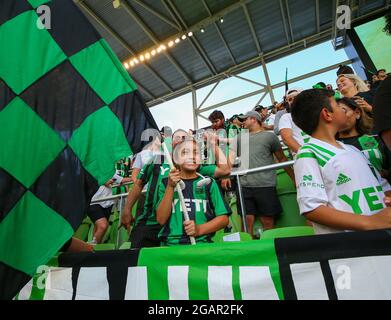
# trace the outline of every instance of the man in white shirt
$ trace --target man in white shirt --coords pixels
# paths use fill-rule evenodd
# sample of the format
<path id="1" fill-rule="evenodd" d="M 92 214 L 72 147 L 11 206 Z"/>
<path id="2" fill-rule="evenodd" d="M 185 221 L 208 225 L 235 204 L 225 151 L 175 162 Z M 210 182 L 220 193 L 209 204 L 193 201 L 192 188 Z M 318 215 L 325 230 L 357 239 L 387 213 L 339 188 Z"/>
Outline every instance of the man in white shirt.
<path id="1" fill-rule="evenodd" d="M 308 141 L 309 136 L 300 129 L 293 121 L 290 111 L 282 116 L 279 122 L 279 132 L 284 143 L 290 149 L 293 154 L 296 154 L 304 143 Z M 302 89 L 292 89 L 287 92 L 286 96 L 286 100 L 289 105 L 289 109 L 290 109 L 294 100 L 296 96 L 302 92 Z"/>
<path id="2" fill-rule="evenodd" d="M 93 241 L 98 244 L 101 243 L 104 236 L 108 228 L 108 220 L 111 214 L 112 208 L 114 204 L 114 200 L 109 200 L 95 204 L 91 204 L 87 210 L 87 214 L 91 220 L 94 224 Z M 100 187 L 93 197 L 92 202 L 100 199 L 105 198 L 112 196 L 112 191 L 111 184 L 121 184 L 124 178 L 116 174 L 115 174 L 112 179 L 106 182 L 106 184 Z"/>

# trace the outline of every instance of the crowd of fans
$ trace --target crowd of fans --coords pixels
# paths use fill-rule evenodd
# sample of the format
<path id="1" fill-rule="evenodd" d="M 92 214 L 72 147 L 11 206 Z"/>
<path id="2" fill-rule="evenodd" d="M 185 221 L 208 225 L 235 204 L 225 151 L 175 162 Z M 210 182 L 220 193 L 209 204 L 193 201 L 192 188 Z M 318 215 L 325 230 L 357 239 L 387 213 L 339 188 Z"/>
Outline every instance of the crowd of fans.
<path id="1" fill-rule="evenodd" d="M 241 166 L 243 158 L 240 150 L 247 150 L 248 168 L 252 169 L 294 159 L 294 168 L 287 166 L 285 170 L 297 188 L 297 200 L 301 214 L 306 218 L 317 234 L 346 231 L 383 229 L 391 228 L 391 188 L 390 183 L 391 155 L 391 78 L 384 69 L 377 71 L 368 82 L 363 81 L 349 66 L 340 66 L 336 78 L 336 89 L 320 81 L 309 89 L 294 88 L 287 91 L 281 102 L 268 107 L 258 106 L 244 114 L 234 115 L 227 120 L 222 111 L 215 111 L 208 117 L 212 126 L 201 131 L 176 130 L 173 134 L 167 126 L 153 139 L 146 149 L 133 158 L 131 176 L 125 177 L 131 163 L 127 160 L 122 161 L 122 178 L 117 175 L 100 188 L 94 199 L 108 194 L 112 183 L 133 182 L 121 219 L 121 226 L 131 230 L 130 239 L 133 248 L 167 246 L 190 243 L 190 237 L 194 237 L 197 243 L 210 242 L 214 233 L 228 227 L 231 210 L 226 201 L 227 195 L 234 193 L 239 198 L 236 180 L 230 177 L 232 170 Z M 276 190 L 276 170 L 270 170 L 241 177 L 243 200 L 249 232 L 253 235 L 253 227 L 257 217 L 265 230 L 273 229 L 277 218 L 283 212 Z M 88 214 L 95 224 L 94 241 L 99 244 L 107 226 L 107 222 L 113 203 L 109 201 L 90 206 Z M 163 143 L 170 152 L 175 168 L 171 168 L 163 151 Z M 135 218 L 131 213 L 137 202 L 139 207 Z M 175 189 L 178 183 L 182 190 L 183 200 Z M 184 206 L 191 220 L 184 221 Z M 248 139 L 243 139 L 243 133 L 248 133 Z M 241 214 L 241 203 L 237 210 Z"/>

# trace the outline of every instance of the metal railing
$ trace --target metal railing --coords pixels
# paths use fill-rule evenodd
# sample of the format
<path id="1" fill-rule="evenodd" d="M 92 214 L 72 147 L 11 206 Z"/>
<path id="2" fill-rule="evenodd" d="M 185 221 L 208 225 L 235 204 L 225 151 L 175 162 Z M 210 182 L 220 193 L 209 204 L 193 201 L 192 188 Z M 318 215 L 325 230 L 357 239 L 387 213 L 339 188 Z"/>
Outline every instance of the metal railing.
<path id="1" fill-rule="evenodd" d="M 231 173 L 231 177 L 235 177 L 237 181 L 238 192 L 240 204 L 242 215 L 243 230 L 247 233 L 248 231 L 248 227 L 247 223 L 246 212 L 243 199 L 243 193 L 242 186 L 240 181 L 240 177 L 243 176 L 268 171 L 277 170 L 289 167 L 293 165 L 294 165 L 295 161 L 294 160 L 292 161 L 284 162 L 270 165 L 256 168 L 239 171 L 234 171 Z"/>
<path id="2" fill-rule="evenodd" d="M 242 218 L 243 228 L 245 232 L 248 232 L 248 228 L 243 198 L 243 192 L 240 177 L 253 174 L 267 171 L 283 169 L 294 165 L 295 161 L 284 162 L 270 165 L 251 169 L 243 170 L 236 170 L 232 171 L 230 177 L 236 178 L 237 182 L 240 205 L 242 214 Z M 127 197 L 128 193 L 124 193 L 122 194 L 116 195 L 108 197 L 97 199 L 91 202 L 92 205 L 107 201 L 119 201 L 120 205 L 119 206 L 119 213 L 120 219 L 122 214 L 122 202 L 123 198 Z"/>

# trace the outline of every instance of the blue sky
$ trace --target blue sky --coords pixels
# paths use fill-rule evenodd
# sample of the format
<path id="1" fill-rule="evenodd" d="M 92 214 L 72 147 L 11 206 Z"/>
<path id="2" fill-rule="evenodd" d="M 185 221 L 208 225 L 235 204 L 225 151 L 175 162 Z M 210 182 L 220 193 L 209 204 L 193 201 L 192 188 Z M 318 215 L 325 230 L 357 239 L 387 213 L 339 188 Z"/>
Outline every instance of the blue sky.
<path id="1" fill-rule="evenodd" d="M 267 65 L 272 85 L 284 81 L 286 68 L 288 68 L 288 78 L 290 79 L 343 61 L 348 59 L 344 50 L 335 51 L 330 41 L 324 43 L 272 62 Z M 170 126 L 175 130 L 180 128 L 188 130 L 193 127 L 192 99 L 191 94 L 187 94 L 180 97 L 158 105 L 150 109 L 159 127 L 166 125 Z M 251 92 L 260 89 L 261 87 L 239 79 L 232 77 L 222 81 L 203 107 L 207 107 Z M 262 96 L 258 95 L 219 108 L 225 115 L 228 118 L 235 114 L 244 113 L 252 109 Z M 335 86 L 336 76 L 336 70 L 328 72 L 296 83 L 290 85 L 290 88 L 299 87 L 306 89 L 321 81 Z M 265 84 L 266 82 L 262 67 L 261 66 L 240 74 L 244 77 Z M 197 99 L 199 104 L 203 101 L 213 85 L 197 90 Z M 274 95 L 276 100 L 280 101 L 284 94 L 284 87 L 274 90 Z M 209 126 L 209 122 L 199 117 L 199 127 Z M 266 106 L 271 105 L 271 100 L 268 94 L 261 104 Z M 213 110 L 202 114 L 207 117 Z"/>

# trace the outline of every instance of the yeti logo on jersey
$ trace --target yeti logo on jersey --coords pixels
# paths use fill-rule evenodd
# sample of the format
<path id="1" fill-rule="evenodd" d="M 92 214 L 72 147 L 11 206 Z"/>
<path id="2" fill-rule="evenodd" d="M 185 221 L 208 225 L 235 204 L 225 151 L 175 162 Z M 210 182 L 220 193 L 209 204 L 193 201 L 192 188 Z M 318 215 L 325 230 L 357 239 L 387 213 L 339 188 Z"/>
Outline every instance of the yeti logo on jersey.
<path id="1" fill-rule="evenodd" d="M 340 186 L 349 182 L 352 181 L 350 178 L 345 175 L 341 173 L 342 174 L 339 174 L 338 178 L 336 184 L 337 182 L 337 186 Z"/>
<path id="2" fill-rule="evenodd" d="M 160 167 L 161 175 L 164 176 L 165 176 L 165 175 L 167 171 L 170 171 L 170 168 L 169 167 L 163 168 L 165 167 Z"/>
<path id="3" fill-rule="evenodd" d="M 209 201 L 208 200 L 198 199 L 183 199 L 185 200 L 185 204 L 188 211 L 189 212 L 193 212 L 191 211 L 198 212 L 206 212 L 207 210 L 208 203 Z M 172 213 L 175 213 L 175 208 L 178 203 L 179 203 L 179 199 L 175 199 L 173 202 L 172 211 Z M 182 207 L 180 207 L 179 208 L 182 212 Z"/>

